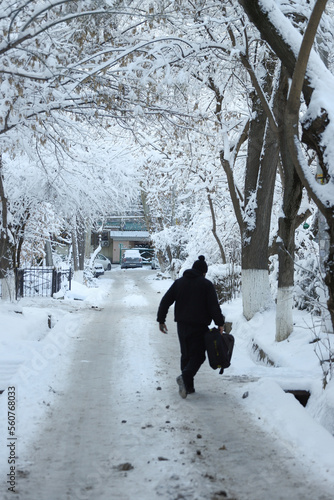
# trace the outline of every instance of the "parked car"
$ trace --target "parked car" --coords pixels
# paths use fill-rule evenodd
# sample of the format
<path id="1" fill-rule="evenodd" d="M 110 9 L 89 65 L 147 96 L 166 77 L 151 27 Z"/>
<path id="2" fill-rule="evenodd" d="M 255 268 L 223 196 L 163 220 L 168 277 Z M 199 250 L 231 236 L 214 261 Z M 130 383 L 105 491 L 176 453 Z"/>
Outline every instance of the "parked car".
<path id="1" fill-rule="evenodd" d="M 93 269 L 93 271 L 94 277 L 98 277 L 102 275 L 104 275 L 104 269 L 102 264 L 98 262 L 94 262 Z"/>
<path id="2" fill-rule="evenodd" d="M 143 261 L 143 264 L 151 264 L 152 259 L 154 256 L 154 249 L 152 248 L 138 248 L 139 251 Z"/>
<path id="3" fill-rule="evenodd" d="M 111 261 L 106 257 L 102 254 L 100 253 L 98 254 L 97 254 L 95 258 L 95 262 L 102 264 L 103 267 L 105 271 L 107 270 L 108 272 L 111 268 Z"/>
<path id="4" fill-rule="evenodd" d="M 140 269 L 143 265 L 141 256 L 139 250 L 135 249 L 129 249 L 124 251 L 124 253 L 122 257 L 121 265 L 121 269 L 134 268 L 140 267 Z"/>
<path id="5" fill-rule="evenodd" d="M 151 269 L 159 269 L 160 267 L 159 262 L 156 256 L 154 256 L 151 261 Z"/>

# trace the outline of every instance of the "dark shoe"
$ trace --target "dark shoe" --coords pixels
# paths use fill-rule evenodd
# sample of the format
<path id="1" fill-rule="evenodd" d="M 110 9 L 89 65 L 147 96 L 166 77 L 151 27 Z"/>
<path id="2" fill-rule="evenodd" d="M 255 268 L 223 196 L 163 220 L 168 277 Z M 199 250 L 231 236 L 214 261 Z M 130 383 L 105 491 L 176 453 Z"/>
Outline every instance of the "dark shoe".
<path id="1" fill-rule="evenodd" d="M 195 393 L 195 389 L 193 388 L 188 388 L 187 390 L 187 394 L 191 394 Z"/>
<path id="2" fill-rule="evenodd" d="M 187 392 L 182 375 L 181 375 L 176 378 L 176 381 L 179 387 L 179 393 L 182 398 L 186 398 L 187 396 Z"/>

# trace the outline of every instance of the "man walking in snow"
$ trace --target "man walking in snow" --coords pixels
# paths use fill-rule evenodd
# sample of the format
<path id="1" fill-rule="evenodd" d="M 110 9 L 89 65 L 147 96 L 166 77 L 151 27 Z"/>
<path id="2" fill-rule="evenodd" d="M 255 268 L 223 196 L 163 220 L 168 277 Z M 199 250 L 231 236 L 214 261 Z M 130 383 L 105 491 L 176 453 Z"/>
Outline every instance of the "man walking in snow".
<path id="1" fill-rule="evenodd" d="M 167 327 L 165 322 L 169 307 L 175 302 L 174 317 L 176 321 L 181 353 L 181 375 L 176 378 L 179 388 L 179 393 L 182 398 L 186 398 L 188 394 L 194 393 L 194 377 L 205 359 L 205 348 L 204 335 L 213 319 L 222 334 L 225 320 L 220 308 L 216 292 L 212 282 L 205 278 L 208 268 L 205 257 L 201 255 L 191 268 L 184 272 L 182 277 L 176 280 L 163 297 L 159 306 L 157 318 L 161 332 L 167 333 Z"/>

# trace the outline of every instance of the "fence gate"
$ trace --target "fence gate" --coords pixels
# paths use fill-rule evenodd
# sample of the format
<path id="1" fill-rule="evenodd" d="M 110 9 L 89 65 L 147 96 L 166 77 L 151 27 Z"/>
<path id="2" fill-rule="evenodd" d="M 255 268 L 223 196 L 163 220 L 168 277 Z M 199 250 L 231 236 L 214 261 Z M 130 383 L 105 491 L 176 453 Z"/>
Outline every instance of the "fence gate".
<path id="1" fill-rule="evenodd" d="M 37 267 L 35 268 L 30 268 L 16 269 L 16 298 L 31 297 L 39 296 L 44 297 L 51 297 L 61 289 L 62 285 L 66 285 L 69 290 L 71 289 L 71 283 L 72 273 L 71 268 L 64 270 L 60 270 L 50 267 Z"/>

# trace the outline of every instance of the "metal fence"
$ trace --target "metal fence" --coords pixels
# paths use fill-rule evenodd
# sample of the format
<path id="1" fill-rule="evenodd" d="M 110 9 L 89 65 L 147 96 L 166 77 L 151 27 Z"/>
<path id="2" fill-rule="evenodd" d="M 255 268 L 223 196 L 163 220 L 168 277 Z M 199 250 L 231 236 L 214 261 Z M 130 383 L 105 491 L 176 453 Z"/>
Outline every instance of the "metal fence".
<path id="1" fill-rule="evenodd" d="M 67 287 L 70 291 L 71 287 L 72 272 L 71 268 L 59 270 L 51 267 L 32 267 L 30 268 L 16 269 L 16 298 L 29 297 L 35 297 L 39 296 L 44 297 L 51 297 L 63 287 Z"/>

